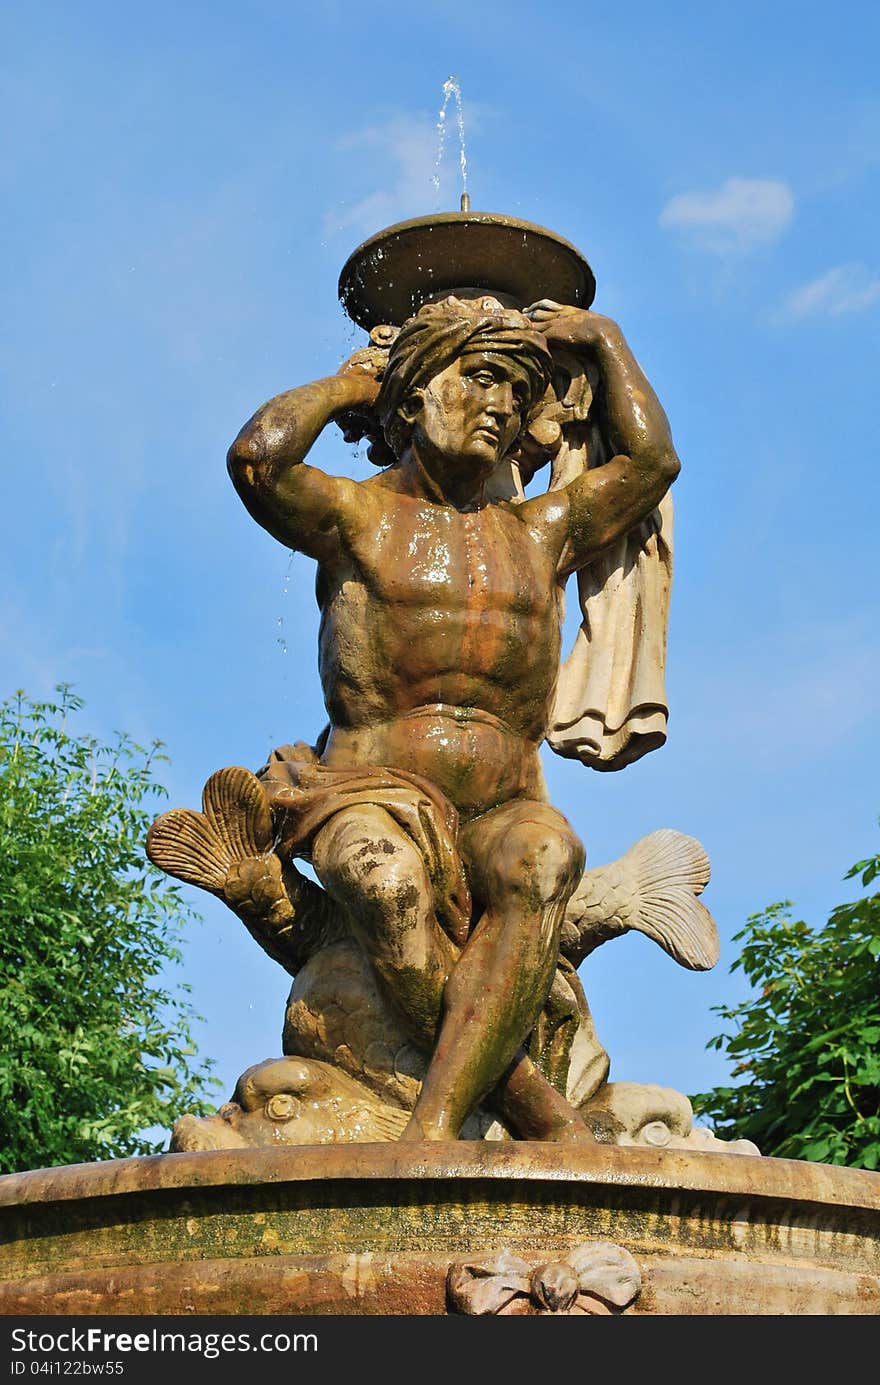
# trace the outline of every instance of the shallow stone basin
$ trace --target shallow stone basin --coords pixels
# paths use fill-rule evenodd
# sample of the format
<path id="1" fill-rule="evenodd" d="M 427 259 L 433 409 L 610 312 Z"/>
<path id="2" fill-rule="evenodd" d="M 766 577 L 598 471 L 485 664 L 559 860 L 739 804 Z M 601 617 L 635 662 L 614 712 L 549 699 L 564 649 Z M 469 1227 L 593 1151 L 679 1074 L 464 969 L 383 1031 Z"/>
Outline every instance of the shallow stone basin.
<path id="1" fill-rule="evenodd" d="M 446 1280 L 451 1264 L 489 1259 L 506 1249 L 537 1266 L 592 1241 L 613 1242 L 633 1254 L 643 1283 L 626 1314 L 876 1314 L 880 1309 L 880 1174 L 795 1161 L 598 1145 L 588 1149 L 519 1142 L 503 1145 L 457 1142 L 448 1144 L 379 1144 L 173 1154 L 35 1171 L 0 1178 L 0 1314 L 442 1314 L 448 1311 Z"/>

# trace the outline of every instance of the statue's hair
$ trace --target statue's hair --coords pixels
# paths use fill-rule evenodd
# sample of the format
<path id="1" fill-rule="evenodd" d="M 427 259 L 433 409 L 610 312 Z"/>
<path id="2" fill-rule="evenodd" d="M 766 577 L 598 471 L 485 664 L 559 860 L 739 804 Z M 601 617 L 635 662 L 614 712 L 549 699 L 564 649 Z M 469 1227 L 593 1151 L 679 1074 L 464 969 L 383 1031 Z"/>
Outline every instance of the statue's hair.
<path id="1" fill-rule="evenodd" d="M 450 297 L 439 302 L 426 304 L 404 324 L 392 345 L 376 406 L 387 444 L 398 459 L 406 448 L 413 424 L 402 415 L 401 407 L 413 394 L 465 352 L 484 351 L 510 356 L 525 373 L 530 396 L 524 422 L 542 401 L 551 377 L 552 359 L 544 337 L 521 312 L 504 308 L 494 299 L 486 297 L 471 301 Z"/>

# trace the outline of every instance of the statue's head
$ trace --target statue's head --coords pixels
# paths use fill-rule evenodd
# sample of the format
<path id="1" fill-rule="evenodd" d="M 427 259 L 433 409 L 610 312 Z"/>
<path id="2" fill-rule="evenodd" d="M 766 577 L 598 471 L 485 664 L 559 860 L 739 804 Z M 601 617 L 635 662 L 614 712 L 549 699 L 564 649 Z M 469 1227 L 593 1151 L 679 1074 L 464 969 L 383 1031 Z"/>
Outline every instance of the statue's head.
<path id="1" fill-rule="evenodd" d="M 544 337 L 521 312 L 505 308 L 490 296 L 468 301 L 452 297 L 426 305 L 403 325 L 391 348 L 376 407 L 388 445 L 399 459 L 413 443 L 424 461 L 431 454 L 485 478 L 512 447 L 540 405 L 551 379 L 552 361 Z"/>

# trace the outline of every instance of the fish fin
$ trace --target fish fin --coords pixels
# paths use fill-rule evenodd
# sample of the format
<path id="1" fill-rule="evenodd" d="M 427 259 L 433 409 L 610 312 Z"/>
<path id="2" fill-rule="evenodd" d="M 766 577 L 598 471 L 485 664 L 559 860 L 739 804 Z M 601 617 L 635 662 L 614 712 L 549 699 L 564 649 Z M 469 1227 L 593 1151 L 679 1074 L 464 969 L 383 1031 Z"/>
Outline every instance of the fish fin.
<path id="1" fill-rule="evenodd" d="M 711 914 L 697 898 L 710 879 L 710 863 L 704 848 L 697 840 L 671 829 L 661 829 L 641 839 L 631 847 L 622 860 L 634 875 L 638 889 L 637 919 L 631 927 L 651 938 L 681 965 L 692 970 L 709 970 L 718 960 L 720 948 L 717 928 Z"/>
<path id="2" fill-rule="evenodd" d="M 262 858 L 272 847 L 271 817 L 265 793 L 256 777 L 243 767 L 233 767 L 218 771 L 207 781 L 203 794 L 203 812 L 175 808 L 161 816 L 151 827 L 147 839 L 147 852 L 153 862 L 170 875 L 221 895 L 232 863 Z"/>
<path id="3" fill-rule="evenodd" d="M 148 833 L 146 845 L 147 853 L 154 864 L 172 876 L 217 894 L 221 894 L 231 859 L 227 845 L 210 820 L 201 813 L 186 809 L 175 808 L 161 815 L 152 825 Z"/>
<path id="4" fill-rule="evenodd" d="M 208 779 L 203 791 L 203 813 L 228 847 L 231 860 L 241 860 L 262 856 L 272 848 L 272 823 L 266 795 L 258 779 L 247 769 L 235 766 L 219 770 Z"/>

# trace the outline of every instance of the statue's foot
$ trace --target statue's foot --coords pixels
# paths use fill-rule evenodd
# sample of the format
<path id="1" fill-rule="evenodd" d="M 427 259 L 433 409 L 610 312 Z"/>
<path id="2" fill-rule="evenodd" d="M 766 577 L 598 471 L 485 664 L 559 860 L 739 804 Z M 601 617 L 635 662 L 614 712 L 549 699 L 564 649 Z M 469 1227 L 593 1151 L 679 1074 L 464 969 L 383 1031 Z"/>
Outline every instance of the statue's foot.
<path id="1" fill-rule="evenodd" d="M 538 1138 L 544 1141 L 549 1142 L 583 1144 L 595 1146 L 596 1142 L 594 1137 L 581 1119 L 577 1117 L 570 1122 L 559 1124 Z"/>
<path id="2" fill-rule="evenodd" d="M 536 1083 L 532 1086 L 526 1110 L 521 1105 L 517 1107 L 515 1126 L 519 1138 L 535 1141 L 555 1143 L 569 1143 L 595 1145 L 595 1138 L 578 1111 L 548 1083 L 542 1088 Z M 505 1101 L 502 1108 L 506 1116 L 513 1120 L 512 1103 Z"/>
<path id="3" fill-rule="evenodd" d="M 576 1115 L 569 1121 L 560 1121 L 544 1127 L 544 1134 L 533 1133 L 530 1138 L 548 1142 L 583 1144 L 594 1146 L 596 1141 L 581 1119 Z M 412 1115 L 399 1138 L 401 1142 L 440 1141 L 459 1138 L 450 1134 L 448 1129 L 439 1128 Z"/>
<path id="4" fill-rule="evenodd" d="M 413 1113 L 399 1138 L 400 1142 L 444 1141 L 455 1140 L 457 1136 L 429 1121 L 421 1119 Z"/>
<path id="5" fill-rule="evenodd" d="M 585 1123 L 580 1113 L 549 1081 L 529 1058 L 523 1055 L 513 1064 L 492 1094 L 492 1102 L 519 1139 L 526 1140 L 559 1143 L 595 1144 L 594 1136 Z"/>
<path id="6" fill-rule="evenodd" d="M 596 1144 L 596 1140 L 579 1113 L 543 1076 L 527 1058 L 522 1058 L 494 1092 L 494 1102 L 520 1139 L 558 1143 Z M 434 1095 L 427 1101 L 420 1098 L 400 1138 L 404 1141 L 438 1141 L 458 1138 L 458 1125 L 448 1119 L 448 1109 L 441 1099 Z"/>

